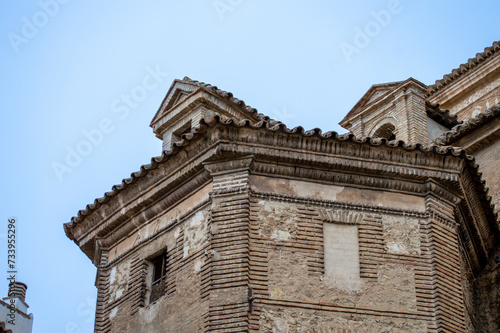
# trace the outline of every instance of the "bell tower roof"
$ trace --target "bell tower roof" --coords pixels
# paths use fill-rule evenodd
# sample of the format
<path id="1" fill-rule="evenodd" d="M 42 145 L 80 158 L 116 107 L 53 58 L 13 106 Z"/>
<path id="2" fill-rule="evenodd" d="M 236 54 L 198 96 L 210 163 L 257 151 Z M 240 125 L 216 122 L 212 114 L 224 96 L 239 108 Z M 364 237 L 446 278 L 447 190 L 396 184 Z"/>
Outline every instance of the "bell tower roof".
<path id="1" fill-rule="evenodd" d="M 221 90 L 214 86 L 185 77 L 181 80 L 178 79 L 174 80 L 164 99 L 150 124 L 156 136 L 164 141 L 163 150 L 168 150 L 171 146 L 173 142 L 178 141 L 183 134 L 189 132 L 192 126 L 196 126 L 207 112 L 217 114 L 224 117 L 240 119 L 248 119 L 255 122 L 262 120 L 272 122 L 276 122 L 269 118 L 259 113 L 256 109 L 249 106 L 243 101 L 234 97 L 232 93 Z"/>

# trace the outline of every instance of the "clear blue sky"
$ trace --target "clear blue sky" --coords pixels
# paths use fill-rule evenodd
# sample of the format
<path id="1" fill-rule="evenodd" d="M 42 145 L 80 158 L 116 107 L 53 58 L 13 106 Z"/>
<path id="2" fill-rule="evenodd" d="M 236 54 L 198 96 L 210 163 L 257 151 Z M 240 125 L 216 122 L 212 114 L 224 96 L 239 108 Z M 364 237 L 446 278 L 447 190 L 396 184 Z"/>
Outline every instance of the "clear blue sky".
<path id="1" fill-rule="evenodd" d="M 498 19 L 500 5 L 498 1 L 321 1 L 205 0 L 168 1 L 25 1 L 2 1 L 0 8 L 1 102 L 2 198 L 0 232 L 0 270 L 7 276 L 6 239 L 7 217 L 18 217 L 19 280 L 28 284 L 27 301 L 35 317 L 34 333 L 93 332 L 93 315 L 88 316 L 97 293 L 94 284 L 96 270 L 89 259 L 64 235 L 63 224 L 89 203 L 160 153 L 161 144 L 148 125 L 173 79 L 186 76 L 215 85 L 228 91 L 265 114 L 281 120 L 291 127 L 298 126 L 343 132 L 337 124 L 372 84 L 402 80 L 413 77 L 429 85 L 500 38 Z M 67 160 L 70 152 L 79 150 L 87 156 Z M 7 295 L 7 283 L 0 283 L 0 296 Z M 100 138 L 94 130 L 100 126 L 107 130 Z M 88 133 L 94 133 L 94 143 L 86 144 Z M 127 102 L 127 94 L 136 96 Z"/>

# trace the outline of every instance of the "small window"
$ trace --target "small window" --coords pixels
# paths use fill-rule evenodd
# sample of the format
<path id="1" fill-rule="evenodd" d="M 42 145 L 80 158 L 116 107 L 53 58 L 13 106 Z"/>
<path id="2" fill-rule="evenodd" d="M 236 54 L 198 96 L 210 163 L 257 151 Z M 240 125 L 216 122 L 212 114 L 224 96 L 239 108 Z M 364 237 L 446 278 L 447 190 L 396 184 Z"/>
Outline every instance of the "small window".
<path id="1" fill-rule="evenodd" d="M 394 125 L 390 124 L 385 124 L 383 125 L 377 129 L 373 135 L 374 138 L 384 138 L 388 140 L 389 141 L 395 140 L 396 138 L 395 133 L 395 129 Z"/>
<path id="2" fill-rule="evenodd" d="M 165 293 L 166 289 L 167 264 L 167 254 L 168 253 L 165 252 L 151 260 L 153 272 L 152 270 L 152 283 L 151 288 L 150 303 L 154 302 L 161 297 Z"/>

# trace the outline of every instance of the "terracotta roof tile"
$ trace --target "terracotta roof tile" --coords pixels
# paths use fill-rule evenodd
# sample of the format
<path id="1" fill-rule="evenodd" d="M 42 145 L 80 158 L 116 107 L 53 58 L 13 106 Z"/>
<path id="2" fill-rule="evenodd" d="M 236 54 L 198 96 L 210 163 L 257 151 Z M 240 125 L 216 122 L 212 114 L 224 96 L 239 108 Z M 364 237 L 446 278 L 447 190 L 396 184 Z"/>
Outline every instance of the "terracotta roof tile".
<path id="1" fill-rule="evenodd" d="M 500 116 L 500 102 L 484 111 L 473 118 L 466 120 L 462 123 L 455 126 L 449 131 L 444 133 L 439 137 L 434 140 L 434 143 L 438 145 L 449 145 L 455 142 L 469 133 L 493 119 Z"/>
<path id="2" fill-rule="evenodd" d="M 258 110 L 246 104 L 244 101 L 234 97 L 232 93 L 220 89 L 216 86 L 206 83 L 190 79 L 187 75 L 182 81 L 183 82 L 197 86 L 206 90 L 224 99 L 228 99 L 239 107 L 242 108 L 251 114 L 259 118 L 259 119 L 267 121 L 271 123 L 277 123 L 279 122 L 263 114 L 258 112 Z"/>
<path id="3" fill-rule="evenodd" d="M 445 110 L 441 109 L 439 104 L 426 101 L 426 112 L 430 118 L 434 120 L 445 127 L 449 129 L 463 122 L 458 120 L 457 114 L 450 114 L 449 110 Z"/>
<path id="4" fill-rule="evenodd" d="M 467 63 L 462 64 L 457 68 L 452 70 L 451 73 L 444 75 L 442 79 L 436 81 L 434 85 L 428 85 L 428 96 L 431 96 L 435 94 L 441 89 L 453 82 L 453 81 L 466 74 L 470 71 L 479 66 L 487 60 L 500 52 L 500 41 L 495 41 L 490 47 L 486 47 L 483 52 L 477 53 L 475 57 L 468 59 Z"/>
<path id="5" fill-rule="evenodd" d="M 292 129 L 287 128 L 283 123 L 273 123 L 263 120 L 255 123 L 248 120 L 238 120 L 233 118 L 227 119 L 217 115 L 210 119 L 202 119 L 199 125 L 195 127 L 191 133 L 184 134 L 180 141 L 174 143 L 172 149 L 164 152 L 161 156 L 152 158 L 151 163 L 141 166 L 140 170 L 131 174 L 131 177 L 123 180 L 121 184 L 113 186 L 111 192 L 106 192 L 102 198 L 95 199 L 93 203 L 86 206 L 85 209 L 79 211 L 76 217 L 71 218 L 71 222 L 63 224 L 67 235 L 71 238 L 71 234 L 70 229 L 80 222 L 87 216 L 125 189 L 143 177 L 150 171 L 157 168 L 161 164 L 167 162 L 171 156 L 176 155 L 182 146 L 189 145 L 192 140 L 208 130 L 209 128 L 217 125 L 237 127 L 247 127 L 257 129 L 263 129 L 269 132 L 293 134 L 299 134 L 305 137 L 311 137 L 315 136 L 325 139 L 339 141 L 346 141 L 375 146 L 384 146 L 392 148 L 400 147 L 406 150 L 412 151 L 414 150 L 429 153 L 433 153 L 458 157 L 464 159 L 469 169 L 474 180 L 484 208 L 488 215 L 494 215 L 490 199 L 487 195 L 487 191 L 484 185 L 485 181 L 481 179 L 481 174 L 473 156 L 466 154 L 465 150 L 458 148 L 432 145 L 410 144 L 397 140 L 389 141 L 383 138 L 356 137 L 351 133 L 341 135 L 333 131 L 324 133 L 318 128 L 306 131 L 303 127 L 299 126 Z"/>

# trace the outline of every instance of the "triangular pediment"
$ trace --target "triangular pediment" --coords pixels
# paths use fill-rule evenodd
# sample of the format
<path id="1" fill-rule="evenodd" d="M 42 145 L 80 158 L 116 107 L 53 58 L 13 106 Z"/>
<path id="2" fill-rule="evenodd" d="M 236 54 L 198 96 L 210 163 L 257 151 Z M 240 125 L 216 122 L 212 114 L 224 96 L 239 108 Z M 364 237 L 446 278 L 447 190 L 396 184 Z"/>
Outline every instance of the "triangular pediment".
<path id="1" fill-rule="evenodd" d="M 259 114 L 257 110 L 245 104 L 245 102 L 239 99 L 234 97 L 232 93 L 224 91 L 212 85 L 185 77 L 183 80 L 174 80 L 152 121 L 150 125 L 157 137 L 164 141 L 163 149 L 167 149 L 171 146 L 173 141 L 177 140 L 185 131 L 190 131 L 192 127 L 197 125 L 206 112 L 211 112 L 228 118 L 243 119 L 247 119 L 253 122 L 257 122 L 261 120 L 266 120 L 275 123 L 277 122 L 266 116 Z"/>
<path id="2" fill-rule="evenodd" d="M 186 99 L 189 95 L 201 87 L 193 83 L 190 83 L 188 78 L 184 78 L 183 80 L 174 80 L 165 97 L 161 104 L 159 109 L 152 120 L 151 124 L 155 123 L 157 120 L 167 113 L 174 106 Z"/>
<path id="3" fill-rule="evenodd" d="M 404 81 L 401 81 L 386 83 L 372 85 L 359 101 L 355 105 L 350 111 L 343 119 L 340 123 L 341 127 L 347 128 L 351 120 L 372 106 L 393 93 L 399 88 L 408 84 L 417 84 L 415 85 L 426 87 L 426 86 L 417 80 L 410 78 Z"/>
<path id="4" fill-rule="evenodd" d="M 340 123 L 341 125 L 358 114 L 363 110 L 380 99 L 384 96 L 390 93 L 402 83 L 402 81 L 397 82 L 387 83 L 372 85 L 369 89 L 344 118 Z"/>
<path id="5" fill-rule="evenodd" d="M 173 105 L 180 103 L 183 100 L 189 95 L 189 93 L 183 90 L 180 90 L 180 89 L 176 91 L 176 94 L 172 99 L 170 104 Z"/>
<path id="6" fill-rule="evenodd" d="M 376 90 L 372 92 L 371 96 L 369 98 L 366 102 L 365 105 L 371 104 L 373 101 L 377 100 L 380 96 L 384 95 L 390 91 L 392 90 L 388 89 L 379 89 L 381 90 Z"/>

